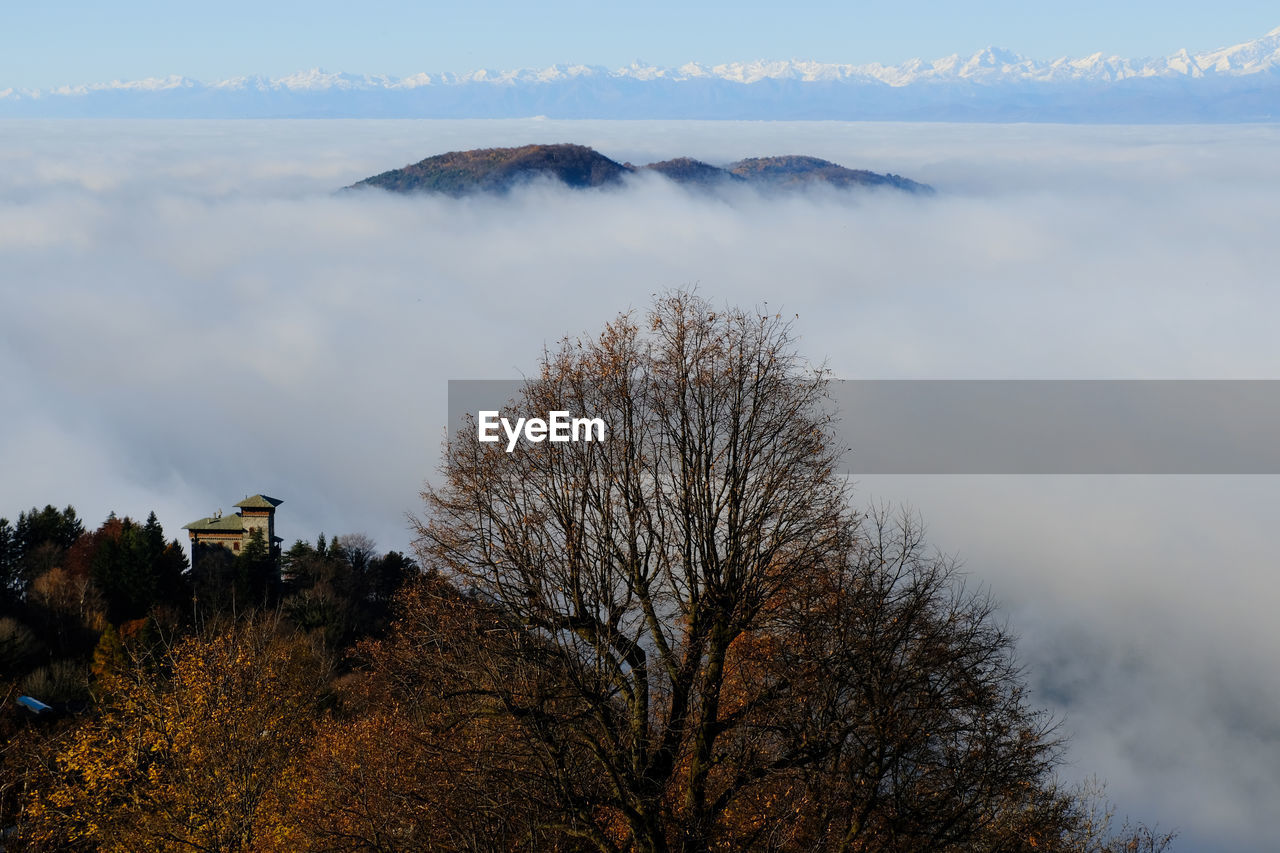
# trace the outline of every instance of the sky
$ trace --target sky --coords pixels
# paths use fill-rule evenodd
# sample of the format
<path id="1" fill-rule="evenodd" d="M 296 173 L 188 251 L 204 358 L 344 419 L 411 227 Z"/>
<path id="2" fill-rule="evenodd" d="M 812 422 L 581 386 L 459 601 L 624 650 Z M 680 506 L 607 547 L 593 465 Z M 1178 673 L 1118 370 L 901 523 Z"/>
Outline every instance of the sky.
<path id="1" fill-rule="evenodd" d="M 843 378 L 1280 378 L 1280 349 L 1275 340 L 1280 128 L 1273 126 L 1127 127 L 813 123 L 472 121 L 16 121 L 0 121 L 0 314 L 0 516 L 43 504 L 74 505 L 91 528 L 112 512 L 142 519 L 153 509 L 168 533 L 258 491 L 283 500 L 276 527 L 286 541 L 361 532 L 386 549 L 410 548 L 407 514 L 421 511 L 420 488 L 435 476 L 450 379 L 511 379 L 536 372 L 538 355 L 562 336 L 594 332 L 621 310 L 643 310 L 655 292 L 686 285 L 711 300 L 794 315 L 801 353 Z M 879 477 L 857 479 L 854 501 L 903 503 L 921 514 L 933 543 L 1002 601 L 1037 703 L 1057 713 L 1071 738 L 1065 779 L 1104 778 L 1121 814 L 1181 831 L 1179 852 L 1243 853 L 1272 846 L 1280 782 L 1280 630 L 1272 612 L 1280 594 L 1274 536 L 1280 477 Z M 938 196 L 805 194 L 696 196 L 651 176 L 621 191 L 579 192 L 536 185 L 499 200 L 334 193 L 337 188 L 433 152 L 534 141 L 579 141 L 621 161 L 648 162 L 687 154 L 716 164 L 759 153 L 803 151 L 854 167 L 893 172 L 936 185 Z"/>
<path id="2" fill-rule="evenodd" d="M 666 0 L 644 3 L 495 0 L 484 3 L 350 2 L 315 0 L 262 3 L 240 0 L 198 4 L 158 1 L 110 3 L 52 1 L 43 3 L 0 3 L 0 88 L 40 88 L 177 75 L 208 81 L 253 74 L 279 76 L 307 69 L 404 76 L 420 72 L 495 70 L 577 63 L 619 67 L 637 60 L 665 66 L 765 59 L 798 59 L 852 63 L 899 63 L 911 58 L 932 59 L 994 45 L 1043 59 L 1104 53 L 1136 58 L 1216 48 L 1257 38 L 1280 24 L 1275 2 L 1248 0 L 1219 4 L 1177 0 L 1114 2 L 1031 3 L 1007 0 L 958 4 L 944 0 L 780 3 L 755 0 L 691 4 Z"/>

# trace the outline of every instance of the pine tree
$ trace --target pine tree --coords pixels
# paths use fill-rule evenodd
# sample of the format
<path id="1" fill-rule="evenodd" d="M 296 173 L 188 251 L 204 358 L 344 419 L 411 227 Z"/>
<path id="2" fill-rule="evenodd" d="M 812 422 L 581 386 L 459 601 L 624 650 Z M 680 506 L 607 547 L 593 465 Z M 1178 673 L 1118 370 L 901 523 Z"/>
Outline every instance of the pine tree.
<path id="1" fill-rule="evenodd" d="M 236 559 L 236 600 L 241 606 L 250 607 L 264 606 L 277 596 L 279 584 L 278 566 L 260 528 L 254 528 L 250 533 L 249 540 Z"/>
<path id="2" fill-rule="evenodd" d="M 34 579 L 50 569 L 61 565 L 69 549 L 84 532 L 84 528 L 73 507 L 69 505 L 59 512 L 53 505 L 47 505 L 43 510 L 32 507 L 30 511 L 20 513 L 13 531 L 12 539 L 15 552 L 11 557 L 16 563 L 17 586 L 21 597 Z"/>
<path id="3" fill-rule="evenodd" d="M 0 518 L 0 613 L 4 612 L 17 603 L 21 595 L 21 577 L 18 567 L 16 538 L 13 527 L 7 518 Z"/>

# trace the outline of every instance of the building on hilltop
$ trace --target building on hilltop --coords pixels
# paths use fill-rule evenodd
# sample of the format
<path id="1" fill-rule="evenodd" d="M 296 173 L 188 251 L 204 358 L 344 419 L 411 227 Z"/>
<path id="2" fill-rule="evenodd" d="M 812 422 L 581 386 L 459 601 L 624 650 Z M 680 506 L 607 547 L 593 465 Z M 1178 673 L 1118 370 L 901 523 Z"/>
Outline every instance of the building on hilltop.
<path id="1" fill-rule="evenodd" d="M 241 511 L 224 517 L 220 509 L 215 515 L 194 521 L 184 526 L 189 532 L 193 564 L 211 548 L 220 547 L 237 554 L 249 543 L 255 530 L 261 531 L 262 540 L 269 546 L 272 557 L 278 556 L 282 539 L 275 535 L 274 520 L 275 510 L 283 501 L 259 493 L 234 504 Z"/>

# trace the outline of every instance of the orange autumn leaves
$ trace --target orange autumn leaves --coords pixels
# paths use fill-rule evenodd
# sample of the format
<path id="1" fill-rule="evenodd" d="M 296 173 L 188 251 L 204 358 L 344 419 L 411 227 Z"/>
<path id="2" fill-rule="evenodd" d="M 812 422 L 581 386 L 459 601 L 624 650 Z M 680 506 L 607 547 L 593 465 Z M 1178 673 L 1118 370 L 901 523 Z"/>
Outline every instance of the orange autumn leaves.
<path id="1" fill-rule="evenodd" d="M 290 836 L 284 816 L 293 800 L 289 787 L 309 746 L 318 717 L 317 705 L 326 691 L 327 671 L 317 650 L 301 637 L 276 632 L 274 624 L 253 620 L 207 639 L 189 638 L 168 649 L 138 650 L 126 664 L 104 672 L 96 684 L 102 701 L 99 715 L 68 733 L 49 763 L 43 793 L 28 805 L 29 834 L 37 843 L 103 850 L 174 849 L 275 849 Z"/>

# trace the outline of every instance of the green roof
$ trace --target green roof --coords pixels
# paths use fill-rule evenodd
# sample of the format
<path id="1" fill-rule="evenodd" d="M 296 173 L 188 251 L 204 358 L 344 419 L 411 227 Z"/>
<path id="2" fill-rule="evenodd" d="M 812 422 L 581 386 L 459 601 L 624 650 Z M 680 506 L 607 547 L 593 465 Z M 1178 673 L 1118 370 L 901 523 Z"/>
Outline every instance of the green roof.
<path id="1" fill-rule="evenodd" d="M 192 522 L 184 526 L 184 529 L 195 531 L 210 531 L 237 532 L 243 530 L 243 517 L 237 513 L 232 515 L 207 517 Z"/>
<path id="2" fill-rule="evenodd" d="M 245 499 L 237 503 L 234 506 L 242 508 L 265 509 L 273 509 L 281 504 L 284 501 L 260 494 L 245 498 Z"/>

